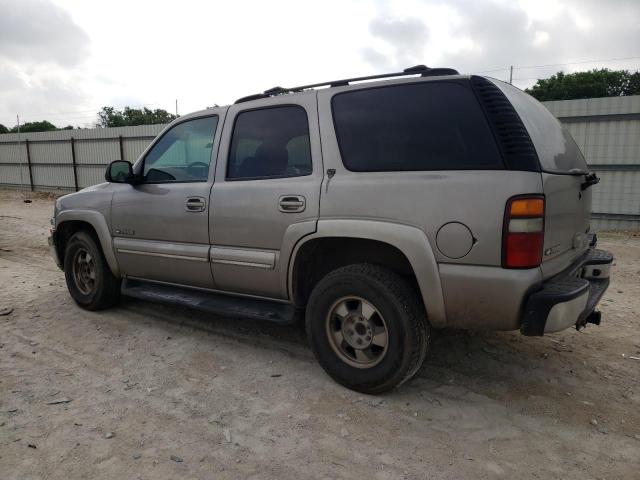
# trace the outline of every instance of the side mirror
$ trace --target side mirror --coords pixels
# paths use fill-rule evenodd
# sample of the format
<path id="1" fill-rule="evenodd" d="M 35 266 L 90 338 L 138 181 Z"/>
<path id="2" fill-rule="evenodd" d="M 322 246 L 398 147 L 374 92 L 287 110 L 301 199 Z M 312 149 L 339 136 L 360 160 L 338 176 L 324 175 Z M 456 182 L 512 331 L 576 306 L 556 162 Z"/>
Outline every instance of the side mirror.
<path id="1" fill-rule="evenodd" d="M 134 176 L 131 163 L 127 161 L 121 160 L 113 161 L 109 164 L 105 173 L 105 179 L 107 182 L 118 183 L 133 183 Z"/>

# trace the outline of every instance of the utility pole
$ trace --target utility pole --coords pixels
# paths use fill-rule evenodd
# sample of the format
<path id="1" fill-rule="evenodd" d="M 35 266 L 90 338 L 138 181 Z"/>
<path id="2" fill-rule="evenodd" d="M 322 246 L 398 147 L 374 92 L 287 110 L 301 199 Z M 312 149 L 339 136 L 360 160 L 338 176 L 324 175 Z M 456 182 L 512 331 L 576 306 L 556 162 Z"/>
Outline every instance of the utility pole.
<path id="1" fill-rule="evenodd" d="M 509 79 L 509 83 L 512 84 L 513 80 L 513 66 L 510 66 L 510 72 Z"/>
<path id="2" fill-rule="evenodd" d="M 20 186 L 23 193 L 24 195 L 23 168 L 21 142 L 20 121 L 19 114 L 17 114 L 17 124 L 18 146 L 19 165 L 20 171 Z"/>
<path id="3" fill-rule="evenodd" d="M 178 115 L 178 99 L 176 99 L 175 102 L 175 113 L 177 117 Z"/>

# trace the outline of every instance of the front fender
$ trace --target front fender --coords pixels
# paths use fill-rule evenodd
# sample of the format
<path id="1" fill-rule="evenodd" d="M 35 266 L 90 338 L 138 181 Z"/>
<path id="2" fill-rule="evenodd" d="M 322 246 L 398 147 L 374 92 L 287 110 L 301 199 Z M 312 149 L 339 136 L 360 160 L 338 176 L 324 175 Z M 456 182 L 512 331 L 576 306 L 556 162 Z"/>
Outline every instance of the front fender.
<path id="1" fill-rule="evenodd" d="M 422 297 L 428 313 L 430 323 L 436 327 L 444 327 L 446 323 L 446 316 L 442 290 L 437 262 L 427 238 L 424 232 L 418 228 L 406 225 L 387 222 L 368 220 L 336 219 L 318 220 L 316 232 L 306 236 L 296 245 L 289 263 L 288 280 L 289 298 L 293 298 L 293 270 L 296 256 L 302 246 L 312 240 L 327 237 L 342 237 L 367 239 L 381 241 L 397 248 L 404 254 L 409 261 L 416 276 Z"/>
<path id="2" fill-rule="evenodd" d="M 58 212 L 56 216 L 56 229 L 63 223 L 69 221 L 81 221 L 90 224 L 94 229 L 97 235 L 106 260 L 114 276 L 119 277 L 120 273 L 119 267 L 117 261 L 113 247 L 111 234 L 105 217 L 101 212 L 93 210 L 80 210 L 75 209 Z"/>

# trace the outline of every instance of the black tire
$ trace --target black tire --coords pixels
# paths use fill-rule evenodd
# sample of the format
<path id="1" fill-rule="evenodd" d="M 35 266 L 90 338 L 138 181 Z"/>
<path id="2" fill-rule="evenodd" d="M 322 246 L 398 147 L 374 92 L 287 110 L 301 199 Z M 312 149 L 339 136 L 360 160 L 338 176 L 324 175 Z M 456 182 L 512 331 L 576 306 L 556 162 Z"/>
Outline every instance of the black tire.
<path id="1" fill-rule="evenodd" d="M 81 231 L 74 234 L 67 243 L 64 258 L 64 269 L 67 286 L 70 293 L 75 302 L 81 307 L 88 310 L 101 310 L 112 306 L 117 303 L 120 293 L 121 280 L 113 275 L 107 263 L 98 241 L 90 232 Z M 88 274 L 84 273 L 78 273 L 79 267 L 73 265 L 83 258 L 87 258 L 90 265 Z M 82 280 L 90 276 L 93 270 L 93 280 L 88 284 Z"/>
<path id="2" fill-rule="evenodd" d="M 306 310 L 306 330 L 309 342 L 317 359 L 326 372 L 337 382 L 359 392 L 371 394 L 382 393 L 400 385 L 412 377 L 419 369 L 426 355 L 428 346 L 430 329 L 423 304 L 416 291 L 406 279 L 385 268 L 369 264 L 357 264 L 346 266 L 333 271 L 320 280 L 311 293 Z M 381 316 L 388 335 L 385 350 L 376 364 L 359 368 L 348 363 L 348 354 L 340 353 L 341 347 L 336 348 L 337 342 L 331 339 L 331 324 L 335 305 L 344 298 L 360 297 L 376 309 L 372 317 Z M 352 348 L 343 342 L 344 350 Z"/>

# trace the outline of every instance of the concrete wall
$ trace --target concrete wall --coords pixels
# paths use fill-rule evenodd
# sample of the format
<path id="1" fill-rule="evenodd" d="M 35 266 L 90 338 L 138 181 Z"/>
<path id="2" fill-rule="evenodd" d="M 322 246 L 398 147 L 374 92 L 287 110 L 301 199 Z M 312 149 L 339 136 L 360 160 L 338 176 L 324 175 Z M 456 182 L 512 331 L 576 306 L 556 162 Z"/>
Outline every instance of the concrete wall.
<path id="1" fill-rule="evenodd" d="M 578 100 L 544 102 L 548 109 L 565 124 L 584 153 L 588 164 L 601 176 L 601 183 L 594 187 L 593 224 L 594 229 L 611 229 L 640 230 L 640 96 L 629 96 Z M 19 187 L 25 184 L 27 189 L 50 191 L 74 191 L 103 181 L 105 167 L 110 161 L 121 158 L 133 162 L 165 125 L 131 127 L 77 130 L 23 134 L 19 144 L 16 133 L 0 135 L 0 186 Z"/>

